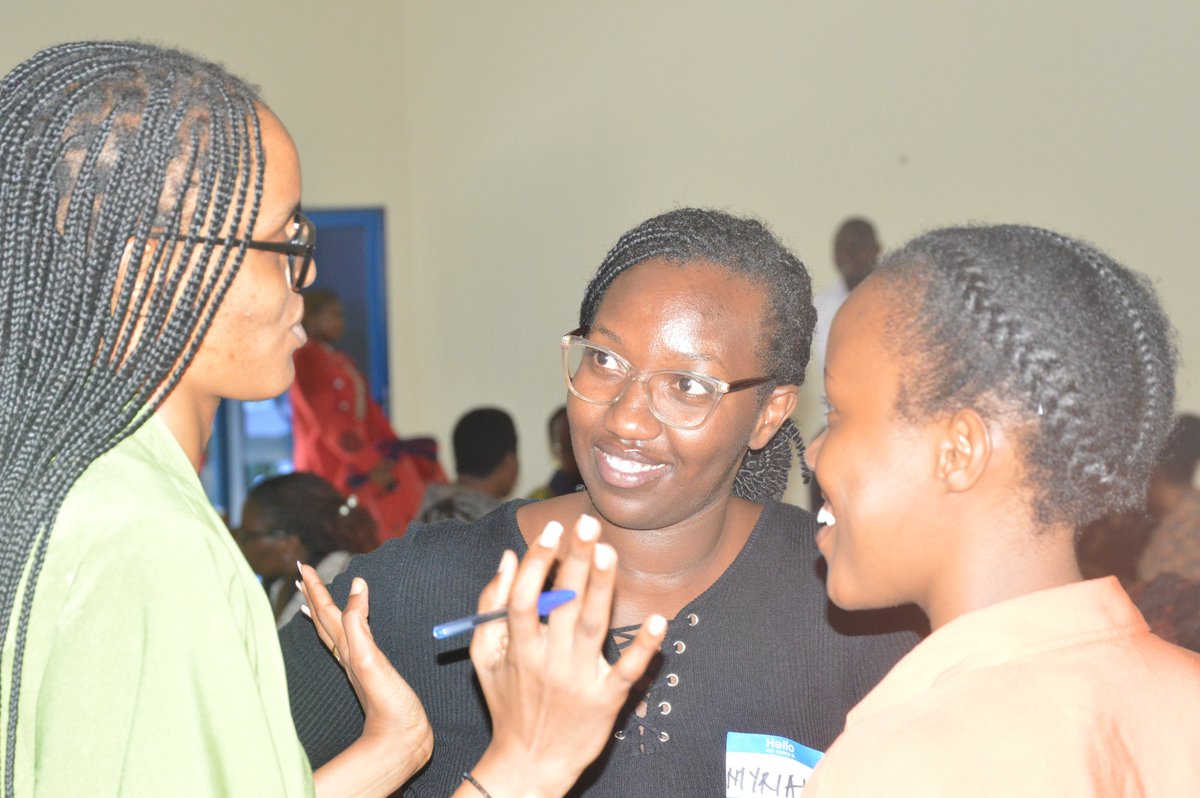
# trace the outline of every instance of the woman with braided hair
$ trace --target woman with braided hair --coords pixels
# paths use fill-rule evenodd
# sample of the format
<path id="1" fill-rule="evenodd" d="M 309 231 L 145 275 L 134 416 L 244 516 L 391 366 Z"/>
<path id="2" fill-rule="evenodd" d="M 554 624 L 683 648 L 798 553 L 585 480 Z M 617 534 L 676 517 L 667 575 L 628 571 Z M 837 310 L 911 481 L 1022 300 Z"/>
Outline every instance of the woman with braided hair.
<path id="1" fill-rule="evenodd" d="M 33 56 L 0 81 L 0 641 L 0 712 L 4 725 L 4 795 L 309 795 L 389 795 L 428 759 L 433 740 L 421 703 L 371 641 L 366 583 L 356 579 L 343 610 L 333 604 L 311 567 L 302 567 L 303 591 L 329 661 L 362 706 L 361 734 L 313 774 L 290 717 L 279 646 L 268 602 L 235 543 L 206 499 L 196 474 L 220 398 L 261 399 L 282 393 L 292 380 L 292 353 L 304 343 L 300 290 L 311 278 L 315 234 L 300 209 L 300 170 L 295 147 L 283 126 L 247 85 L 213 64 L 170 50 L 134 43 L 88 42 L 52 47 Z M 474 649 L 489 667 L 492 700 L 553 699 L 553 689 L 526 697 L 517 684 L 521 669 L 496 658 L 501 641 L 526 664 L 563 660 L 561 646 L 541 645 L 535 609 L 517 601 L 549 560 L 543 550 L 517 572 L 510 554 L 486 600 L 491 610 L 512 590 L 515 635 Z M 645 631 L 614 667 L 573 670 L 595 722 L 605 728 L 657 647 L 657 636 Z M 560 614 L 555 627 L 596 626 L 611 590 L 612 558 L 601 553 L 595 565 L 568 572 L 566 585 L 580 593 L 580 608 Z M 496 743 L 511 751 L 513 739 L 562 737 L 543 717 L 500 716 Z M 571 548 L 586 564 L 595 542 Z"/>
<path id="2" fill-rule="evenodd" d="M 841 608 L 860 609 L 914 602 L 927 614 L 933 630 L 849 715 L 845 730 L 816 769 L 805 796 L 1195 795 L 1200 787 L 1200 657 L 1154 636 L 1114 577 L 1082 582 L 1075 556 L 1076 530 L 1104 514 L 1142 507 L 1148 479 L 1171 424 L 1176 364 L 1170 326 L 1148 282 L 1084 242 L 1022 225 L 945 229 L 923 235 L 891 255 L 843 304 L 833 324 L 827 359 L 828 429 L 812 443 L 808 455 L 825 494 L 817 543 L 828 564 L 828 594 Z"/>
<path id="3" fill-rule="evenodd" d="M 802 264 L 759 222 L 711 210 L 681 209 L 652 218 L 620 237 L 587 288 L 576 329 L 561 338 L 572 443 L 586 490 L 538 502 L 514 500 L 474 523 L 415 524 L 405 537 L 355 561 L 330 589 L 340 599 L 355 576 L 365 577 L 376 591 L 376 641 L 423 699 L 439 742 L 429 766 L 409 785 L 416 794 L 446 794 L 488 743 L 488 717 L 458 645 L 427 640 L 428 628 L 446 615 L 464 614 L 502 549 L 537 551 L 536 532 L 552 521 L 569 528 L 584 514 L 600 520 L 599 539 L 619 554 L 614 603 L 603 652 L 613 661 L 648 614 L 671 618 L 659 659 L 609 733 L 604 752 L 570 794 L 615 795 L 721 795 L 738 755 L 729 733 L 784 739 L 822 750 L 841 729 L 846 711 L 916 639 L 911 632 L 853 636 L 834 628 L 816 566 L 815 521 L 807 512 L 778 502 L 801 442 L 789 419 L 806 365 L 815 317 L 808 276 Z M 308 627 L 295 621 L 281 631 L 297 728 L 313 763 L 322 762 L 355 737 L 362 721 L 357 706 Z M 497 798 L 530 786 L 531 770 L 488 771 L 477 780 Z M 559 707 L 567 717 L 584 718 L 578 708 Z"/>

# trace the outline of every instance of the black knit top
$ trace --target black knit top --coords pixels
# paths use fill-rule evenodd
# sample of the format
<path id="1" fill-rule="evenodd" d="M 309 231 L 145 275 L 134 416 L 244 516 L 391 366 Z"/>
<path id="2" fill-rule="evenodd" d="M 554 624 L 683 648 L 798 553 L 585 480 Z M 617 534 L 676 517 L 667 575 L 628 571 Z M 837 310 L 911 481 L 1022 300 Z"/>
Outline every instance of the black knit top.
<path id="1" fill-rule="evenodd" d="M 814 518 L 807 512 L 786 504 L 768 502 L 741 553 L 716 583 L 686 606 L 669 625 L 661 658 L 645 698 L 648 710 L 643 718 L 627 711 L 601 759 L 583 776 L 574 794 L 593 796 L 675 795 L 714 796 L 725 795 L 725 736 L 730 731 L 781 735 L 818 750 L 826 749 L 842 729 L 846 713 L 918 639 L 914 632 L 900 629 L 904 619 L 875 613 L 844 614 L 829 606 L 818 570 Z M 406 786 L 404 796 L 448 796 L 481 755 L 489 740 L 488 715 L 467 654 L 467 636 L 437 642 L 430 633 L 435 624 L 474 613 L 479 591 L 494 574 L 503 550 L 526 551 L 514 514 L 523 501 L 511 501 L 473 524 L 451 521 L 428 526 L 415 525 L 403 539 L 391 541 L 372 554 L 355 557 L 331 588 L 338 604 L 345 602 L 352 576 L 364 576 L 371 588 L 370 624 L 376 641 L 423 701 L 434 730 L 435 748 L 430 765 Z M 281 631 L 294 720 L 314 769 L 355 741 L 364 718 L 348 681 L 318 639 L 309 620 L 299 617 Z M 616 629 L 606 651 L 611 661 L 627 639 Z"/>

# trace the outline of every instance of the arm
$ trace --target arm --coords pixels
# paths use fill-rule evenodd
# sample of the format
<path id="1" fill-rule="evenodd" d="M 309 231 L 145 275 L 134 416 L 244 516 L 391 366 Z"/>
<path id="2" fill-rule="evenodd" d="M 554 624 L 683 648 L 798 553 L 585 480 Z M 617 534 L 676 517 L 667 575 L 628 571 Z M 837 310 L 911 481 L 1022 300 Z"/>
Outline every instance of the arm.
<path id="1" fill-rule="evenodd" d="M 464 781 L 453 798 L 481 798 L 481 786 L 494 798 L 561 796 L 576 782 L 585 767 L 600 754 L 630 691 L 659 650 L 667 625 L 661 615 L 650 616 L 617 662 L 611 666 L 600 653 L 609 628 L 616 575 L 616 553 L 608 544 L 597 544 L 599 523 L 584 515 L 577 524 L 557 572 L 554 588 L 574 589 L 578 597 L 551 614 L 547 625 L 539 622 L 535 605 L 558 550 L 562 529 L 557 523 L 549 523 L 518 569 L 514 554 L 505 551 L 498 573 L 481 594 L 479 612 L 509 607 L 509 619 L 476 628 L 470 651 L 493 721 L 493 739 L 471 774 L 479 786 Z"/>

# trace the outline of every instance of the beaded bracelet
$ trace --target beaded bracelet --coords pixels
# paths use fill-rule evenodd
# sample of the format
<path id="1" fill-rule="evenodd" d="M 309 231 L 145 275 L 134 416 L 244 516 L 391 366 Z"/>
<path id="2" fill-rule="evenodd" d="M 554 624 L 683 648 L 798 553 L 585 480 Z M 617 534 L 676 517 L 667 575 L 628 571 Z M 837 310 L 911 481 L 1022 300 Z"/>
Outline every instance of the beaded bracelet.
<path id="1" fill-rule="evenodd" d="M 468 770 L 462 773 L 462 780 L 469 783 L 476 788 L 483 797 L 484 798 L 493 798 L 487 791 L 473 776 Z"/>

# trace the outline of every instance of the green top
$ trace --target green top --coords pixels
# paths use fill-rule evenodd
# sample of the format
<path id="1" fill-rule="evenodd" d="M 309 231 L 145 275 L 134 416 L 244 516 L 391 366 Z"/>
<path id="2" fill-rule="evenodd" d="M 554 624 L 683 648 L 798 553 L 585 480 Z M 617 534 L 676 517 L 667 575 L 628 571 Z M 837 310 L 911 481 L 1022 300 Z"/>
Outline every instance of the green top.
<path id="1" fill-rule="evenodd" d="M 311 771 L 292 724 L 280 647 L 267 598 L 229 533 L 209 503 L 186 456 L 163 422 L 154 416 L 135 433 L 95 461 L 71 489 L 59 513 L 36 590 L 23 662 L 15 780 L 17 795 L 246 795 L 299 796 L 313 794 Z M 9 625 L 0 674 L 11 673 L 14 625 Z M 8 679 L 2 681 L 3 720 L 8 714 Z"/>

